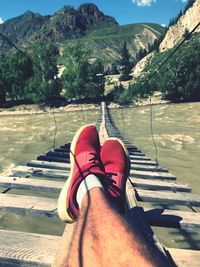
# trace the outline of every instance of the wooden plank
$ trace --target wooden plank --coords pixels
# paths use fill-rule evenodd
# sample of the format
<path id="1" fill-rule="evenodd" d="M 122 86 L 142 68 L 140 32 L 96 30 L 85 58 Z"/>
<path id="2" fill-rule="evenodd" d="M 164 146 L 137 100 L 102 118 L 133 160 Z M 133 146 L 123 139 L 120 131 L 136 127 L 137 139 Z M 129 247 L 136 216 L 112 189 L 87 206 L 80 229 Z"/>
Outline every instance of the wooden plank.
<path id="1" fill-rule="evenodd" d="M 133 156 L 145 156 L 145 154 L 141 152 L 133 151 L 129 151 L 129 155 L 130 154 Z"/>
<path id="2" fill-rule="evenodd" d="M 50 156 L 40 155 L 42 156 L 38 156 L 37 159 L 38 160 L 52 162 L 69 163 L 67 162 L 69 162 L 69 158 L 65 158 Z"/>
<path id="3" fill-rule="evenodd" d="M 145 156 L 137 156 L 131 155 L 129 152 L 129 155 L 130 159 L 135 160 L 139 160 L 150 161 L 151 159 Z"/>
<path id="4" fill-rule="evenodd" d="M 56 152 L 69 153 L 69 149 L 61 148 L 56 148 L 55 151 Z"/>
<path id="5" fill-rule="evenodd" d="M 59 147 L 62 148 L 69 149 L 71 144 L 72 143 L 68 143 Z"/>
<path id="6" fill-rule="evenodd" d="M 150 179 L 154 179 L 171 180 L 176 180 L 176 177 L 173 175 L 169 173 L 161 172 L 146 171 L 130 170 L 130 176 L 135 178 Z"/>
<path id="7" fill-rule="evenodd" d="M 26 166 L 35 167 L 44 168 L 53 169 L 62 170 L 66 171 L 64 170 L 68 170 L 70 169 L 70 165 L 69 163 L 65 163 L 51 162 L 36 160 L 32 160 L 26 164 L 28 165 Z"/>
<path id="8" fill-rule="evenodd" d="M 198 249 L 197 251 L 193 250 L 177 249 L 171 248 L 167 248 L 167 249 L 171 255 L 178 267 L 200 267 L 200 252 Z"/>
<path id="9" fill-rule="evenodd" d="M 35 160 L 33 160 L 29 162 L 28 161 L 27 166 L 32 167 L 44 168 L 51 169 L 62 170 L 66 171 L 67 169 L 69 172 L 70 168 L 70 164 L 68 163 L 63 163 L 51 162 Z"/>
<path id="10" fill-rule="evenodd" d="M 46 153 L 46 156 L 49 156 L 52 157 L 50 156 L 54 157 L 65 158 L 69 159 L 69 153 L 59 152 L 50 151 Z"/>
<path id="11" fill-rule="evenodd" d="M 144 208 L 146 218 L 152 226 L 167 227 L 179 228 L 183 229 L 186 228 L 199 229 L 200 227 L 200 213 L 190 212 L 187 211 L 169 210 L 158 208 Z"/>
<path id="12" fill-rule="evenodd" d="M 125 144 L 127 149 L 128 149 L 129 153 L 130 152 L 136 153 L 134 152 L 138 153 L 142 153 L 143 152 L 136 147 L 129 144 L 130 145 Z"/>
<path id="13" fill-rule="evenodd" d="M 57 199 L 45 198 L 29 196 L 18 195 L 10 194 L 0 194 L 0 203 L 1 203 L 0 207 L 0 211 L 4 211 L 13 212 L 17 213 L 24 214 L 38 215 L 51 217 L 57 215 Z"/>
<path id="14" fill-rule="evenodd" d="M 166 192 L 162 192 L 147 190 L 143 190 L 135 189 L 137 193 L 137 199 L 141 201 L 147 202 L 151 202 L 155 203 L 171 205 L 184 205 L 189 206 L 200 207 L 200 195 L 196 195 L 187 193 L 180 192 L 182 193 Z"/>
<path id="15" fill-rule="evenodd" d="M 130 177 L 130 180 L 133 186 L 137 188 L 138 187 L 143 189 L 158 190 L 169 190 L 175 192 L 179 191 L 182 192 L 191 192 L 191 188 L 187 187 L 189 186 L 185 184 L 179 184 L 171 182 L 158 181 L 146 179 L 135 179 Z"/>
<path id="16" fill-rule="evenodd" d="M 161 167 L 158 166 L 158 167 L 150 165 L 146 165 L 134 164 L 131 163 L 131 169 L 141 171 L 146 171 L 161 172 L 168 172 L 168 169 Z"/>
<path id="17" fill-rule="evenodd" d="M 70 172 L 66 170 L 66 171 L 59 170 L 38 168 L 25 166 L 19 166 L 17 167 L 12 169 L 12 172 L 13 176 L 24 177 L 43 177 L 55 179 L 66 179 L 69 173 Z"/>
<path id="18" fill-rule="evenodd" d="M 51 266 L 51 265 L 56 254 L 62 237 L 57 236 L 47 235 L 42 235 L 30 233 L 26 233 L 14 231 L 0 230 L 0 266 L 33 266 L 38 266 L 42 267 Z"/>
<path id="19" fill-rule="evenodd" d="M 146 160 L 141 159 L 143 160 L 139 159 L 141 160 L 137 160 L 130 158 L 130 159 L 131 164 L 146 165 L 155 166 L 158 164 L 154 161 Z"/>
<path id="20" fill-rule="evenodd" d="M 136 147 L 129 144 L 124 143 L 129 152 L 136 152 L 141 153 L 143 152 Z"/>
<path id="21" fill-rule="evenodd" d="M 42 192 L 53 192 L 55 193 L 60 192 L 64 184 L 64 182 L 58 181 L 42 180 L 26 178 L 12 177 L 10 177 L 0 176 L 0 186 L 5 188 L 16 189 L 35 190 L 42 190 Z"/>

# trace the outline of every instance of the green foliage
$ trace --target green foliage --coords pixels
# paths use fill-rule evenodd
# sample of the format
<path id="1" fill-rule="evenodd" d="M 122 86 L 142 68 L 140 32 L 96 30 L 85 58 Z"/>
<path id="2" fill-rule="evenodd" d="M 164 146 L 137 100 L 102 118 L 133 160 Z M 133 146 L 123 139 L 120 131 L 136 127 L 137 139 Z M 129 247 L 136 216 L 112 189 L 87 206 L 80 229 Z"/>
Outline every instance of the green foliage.
<path id="1" fill-rule="evenodd" d="M 157 53 L 149 65 L 146 66 L 143 72 L 143 76 L 134 81 L 134 84 L 130 84 L 128 90 L 123 90 L 122 86 L 115 87 L 113 93 L 108 96 L 116 102 L 121 103 L 126 103 L 131 99 L 144 98 L 151 94 L 155 91 L 159 91 L 162 93 L 163 97 L 174 102 L 187 101 L 200 101 L 200 40 L 199 38 L 200 34 L 196 34 L 181 47 L 176 53 L 158 72 L 147 82 L 149 78 L 155 71 L 162 62 L 171 54 L 172 50 L 167 51 L 162 53 Z"/>
<path id="2" fill-rule="evenodd" d="M 103 66 L 99 60 L 92 64 L 89 63 L 90 51 L 82 48 L 78 42 L 74 45 L 69 45 L 65 50 L 64 54 L 65 60 L 64 64 L 65 68 L 62 78 L 62 82 L 64 90 L 63 91 L 63 95 L 68 98 L 87 98 L 94 99 L 98 98 L 103 95 L 104 89 L 102 78 L 97 76 L 98 73 L 102 73 Z"/>
<path id="3" fill-rule="evenodd" d="M 144 79 L 140 79 L 138 78 L 135 82 L 134 84 L 130 84 L 128 89 L 130 97 L 131 95 L 133 99 L 141 98 L 145 98 L 151 93 L 151 89 L 148 83 L 146 83 Z"/>
<path id="4" fill-rule="evenodd" d="M 183 36 L 184 39 L 189 39 L 190 33 L 190 31 L 186 28 L 184 33 Z"/>
<path id="5" fill-rule="evenodd" d="M 137 61 L 139 61 L 145 57 L 148 53 L 146 49 L 141 48 L 138 53 L 137 57 Z"/>
<path id="6" fill-rule="evenodd" d="M 55 96 L 59 96 L 60 92 L 60 85 L 58 79 L 56 78 L 57 72 L 56 60 L 56 56 L 58 52 L 57 48 L 53 44 L 48 44 L 45 46 L 36 46 L 34 47 L 30 58 L 17 51 L 0 57 L 0 88 L 1 104 L 8 100 L 22 100 L 26 99 L 37 103 L 40 102 L 48 101 L 48 99 Z"/>
<path id="7" fill-rule="evenodd" d="M 87 32 L 87 33 L 83 38 L 83 40 L 103 40 L 112 39 L 112 37 L 115 41 L 117 37 L 120 41 L 120 39 L 131 38 L 135 38 L 136 33 L 137 34 L 140 34 L 144 29 L 144 27 L 145 25 L 151 28 L 152 28 L 153 33 L 155 29 L 155 35 L 156 33 L 159 38 L 160 34 L 158 33 L 164 33 L 164 28 L 158 24 L 150 23 L 136 23 L 132 24 L 124 25 L 120 26 L 106 27 L 97 29 L 93 29 Z"/>
<path id="8" fill-rule="evenodd" d="M 158 74 L 151 79 L 150 84 L 153 89 L 157 91 L 161 91 L 164 97 L 170 100 L 175 101 L 181 101 L 200 100 L 200 46 L 199 35 L 196 35 L 185 44 L 161 69 Z M 158 64 L 158 62 L 162 62 L 171 52 L 171 50 L 163 53 L 158 53 L 149 66 L 144 70 L 149 73 L 153 72 Z"/>
<path id="9" fill-rule="evenodd" d="M 28 80 L 33 74 L 33 68 L 31 60 L 23 55 L 19 52 L 16 52 L 11 54 L 7 54 L 3 56 L 1 56 L 0 63 L 0 81 L 1 79 L 0 87 L 0 95 L 2 96 L 1 101 L 2 103 L 6 101 L 6 98 L 10 100 L 18 100 L 24 98 L 25 94 L 26 94 L 25 87 L 26 83 Z"/>
<path id="10" fill-rule="evenodd" d="M 124 88 L 122 84 L 118 85 L 120 86 L 114 86 L 113 91 L 109 93 L 106 97 L 107 100 L 112 101 L 116 103 L 120 103 L 118 104 L 123 105 L 128 104 L 132 102 L 132 97 L 130 95 L 130 91 Z"/>
<path id="11" fill-rule="evenodd" d="M 112 75 L 116 75 L 119 74 L 119 71 L 118 71 L 116 63 L 113 63 L 110 70 L 109 69 L 108 74 Z"/>
<path id="12" fill-rule="evenodd" d="M 129 52 L 127 46 L 126 42 L 124 42 L 121 52 L 121 59 L 119 63 L 120 63 L 122 70 L 121 77 L 120 75 L 120 80 L 123 81 L 130 80 L 130 72 L 133 65 L 131 61 L 131 57 Z"/>
<path id="13" fill-rule="evenodd" d="M 48 102 L 48 100 L 53 98 L 59 96 L 61 88 L 57 76 L 58 72 L 56 58 L 58 54 L 58 48 L 51 43 L 49 43 L 45 46 L 35 46 L 32 52 L 32 57 L 35 64 L 34 67 L 34 74 L 28 82 L 26 87 L 27 91 L 27 98 L 31 100 L 36 103 L 44 102 Z"/>

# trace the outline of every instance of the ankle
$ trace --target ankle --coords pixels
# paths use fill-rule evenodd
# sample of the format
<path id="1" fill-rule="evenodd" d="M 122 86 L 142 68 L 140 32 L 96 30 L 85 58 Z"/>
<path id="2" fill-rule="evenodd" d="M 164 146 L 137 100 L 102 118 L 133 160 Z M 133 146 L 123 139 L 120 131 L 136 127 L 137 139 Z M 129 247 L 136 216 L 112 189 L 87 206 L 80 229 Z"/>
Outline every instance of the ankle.
<path id="1" fill-rule="evenodd" d="M 103 190 L 103 187 L 101 183 L 97 177 L 94 174 L 90 174 L 83 180 L 79 186 L 77 193 L 76 199 L 79 206 L 79 209 L 81 209 L 83 199 L 85 198 L 89 199 L 90 197 L 90 191 L 95 188 Z"/>

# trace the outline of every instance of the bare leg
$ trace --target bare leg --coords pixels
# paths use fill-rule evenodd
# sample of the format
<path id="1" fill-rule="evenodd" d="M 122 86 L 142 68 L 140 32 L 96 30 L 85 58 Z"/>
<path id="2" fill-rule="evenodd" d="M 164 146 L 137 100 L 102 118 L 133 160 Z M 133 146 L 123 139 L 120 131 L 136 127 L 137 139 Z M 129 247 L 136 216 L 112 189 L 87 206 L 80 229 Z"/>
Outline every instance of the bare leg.
<path id="1" fill-rule="evenodd" d="M 81 209 L 72 241 L 70 250 L 68 256 L 65 247 L 64 239 L 55 260 L 54 267 L 63 266 L 73 267 L 84 266 L 88 267 L 109 266 L 121 266 L 125 267 L 134 266 L 138 267 L 163 266 L 161 267 L 169 266 L 165 259 L 156 248 L 151 246 L 142 236 L 138 229 L 130 229 L 126 222 L 123 219 L 110 205 L 106 198 L 104 193 L 101 188 L 93 188 L 88 193 L 83 200 Z"/>

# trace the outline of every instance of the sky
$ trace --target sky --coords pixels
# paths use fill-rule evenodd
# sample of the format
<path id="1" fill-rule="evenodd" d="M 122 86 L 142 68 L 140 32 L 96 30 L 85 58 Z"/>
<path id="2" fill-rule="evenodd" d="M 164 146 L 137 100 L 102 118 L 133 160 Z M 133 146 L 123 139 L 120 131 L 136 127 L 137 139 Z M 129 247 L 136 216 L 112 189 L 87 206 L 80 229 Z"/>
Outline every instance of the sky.
<path id="1" fill-rule="evenodd" d="M 117 20 L 120 25 L 143 22 L 152 22 L 157 23 L 163 25 L 168 25 L 170 19 L 174 17 L 178 14 L 181 9 L 183 9 L 188 0 L 89 0 L 82 1 L 84 0 L 5 0 L 0 0 L 0 23 L 2 23 L 8 19 L 18 16 L 22 14 L 28 10 L 38 13 L 42 15 L 51 15 L 60 9 L 65 5 L 70 5 L 76 8 L 81 4 L 90 2 L 96 4 L 102 12 L 103 11 L 106 15 L 112 16 Z"/>

